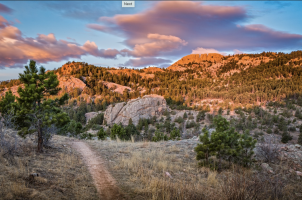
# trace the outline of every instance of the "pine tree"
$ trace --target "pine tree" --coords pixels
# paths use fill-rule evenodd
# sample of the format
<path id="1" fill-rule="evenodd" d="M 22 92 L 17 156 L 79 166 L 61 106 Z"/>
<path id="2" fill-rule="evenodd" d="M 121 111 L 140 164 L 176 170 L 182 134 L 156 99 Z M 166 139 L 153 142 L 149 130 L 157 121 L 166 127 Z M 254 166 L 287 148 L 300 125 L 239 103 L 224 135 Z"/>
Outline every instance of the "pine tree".
<path id="1" fill-rule="evenodd" d="M 38 152 L 43 152 L 43 140 L 47 140 L 46 135 L 46 129 L 52 125 L 54 125 L 57 127 L 61 127 L 65 125 L 69 120 L 68 115 L 60 109 L 60 106 L 66 101 L 68 97 L 66 94 L 59 99 L 52 100 L 46 98 L 51 95 L 55 95 L 59 93 L 60 88 L 58 88 L 59 82 L 56 75 L 53 72 L 45 73 L 45 68 L 41 67 L 38 71 L 35 61 L 31 60 L 29 67 L 25 65 L 25 70 L 23 74 L 19 74 L 19 80 L 24 84 L 24 88 L 20 87 L 18 89 L 18 93 L 20 97 L 17 97 L 17 104 L 19 108 L 16 113 L 17 122 L 20 129 L 18 133 L 25 138 L 27 134 L 37 133 L 38 143 Z"/>
<path id="2" fill-rule="evenodd" d="M 203 136 L 200 136 L 200 141 L 203 144 L 198 144 L 195 150 L 197 153 L 196 160 L 205 160 L 207 165 L 209 162 L 209 157 L 215 155 L 219 159 L 218 164 L 218 169 L 220 169 L 222 160 L 225 160 L 231 162 L 236 162 L 244 166 L 249 166 L 251 162 L 251 158 L 254 152 L 252 150 L 255 146 L 256 141 L 246 134 L 241 136 L 237 133 L 233 127 L 231 128 L 229 122 L 220 115 L 214 118 L 214 124 L 217 130 L 212 133 L 210 139 L 208 131 L 204 127 L 203 132 Z"/>
<path id="3" fill-rule="evenodd" d="M 299 127 L 300 133 L 298 139 L 298 144 L 302 145 L 302 125 L 300 125 L 300 129 Z"/>
<path id="4" fill-rule="evenodd" d="M 110 138 L 113 140 L 117 138 L 115 137 L 119 137 L 121 139 L 126 139 L 125 136 L 126 138 L 126 133 L 124 128 L 120 125 L 114 124 L 110 131 L 111 131 L 110 136 Z"/>
<path id="5" fill-rule="evenodd" d="M 282 134 L 281 142 L 283 143 L 287 143 L 288 141 L 292 140 L 292 136 L 286 131 L 285 130 Z"/>
<path id="6" fill-rule="evenodd" d="M 98 139 L 105 140 L 106 136 L 106 134 L 103 127 L 101 127 L 101 128 L 97 133 Z"/>
<path id="7" fill-rule="evenodd" d="M 214 150 L 211 145 L 211 142 L 209 138 L 209 133 L 206 128 L 203 128 L 202 131 L 203 133 L 204 134 L 199 136 L 199 141 L 200 139 L 201 144 L 198 144 L 194 149 L 197 154 L 196 157 L 197 160 L 205 160 L 206 164 L 210 163 L 209 162 L 209 158 L 214 152 Z"/>
<path id="8" fill-rule="evenodd" d="M 6 92 L 4 97 L 1 97 L 0 104 L 0 112 L 3 114 L 8 114 L 9 112 L 13 112 L 15 105 L 16 107 L 15 101 L 15 97 L 10 89 L 8 92 Z"/>

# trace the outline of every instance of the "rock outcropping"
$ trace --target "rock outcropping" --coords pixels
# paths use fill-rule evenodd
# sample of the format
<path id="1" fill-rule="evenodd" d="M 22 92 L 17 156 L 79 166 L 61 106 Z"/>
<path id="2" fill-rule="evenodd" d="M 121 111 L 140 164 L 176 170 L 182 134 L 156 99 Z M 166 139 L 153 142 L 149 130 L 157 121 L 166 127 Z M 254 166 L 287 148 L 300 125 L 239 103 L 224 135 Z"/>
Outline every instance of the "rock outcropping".
<path id="1" fill-rule="evenodd" d="M 186 56 L 179 60 L 169 67 L 168 68 L 168 69 L 174 66 L 174 67 L 176 66 L 183 65 L 191 63 L 200 63 L 206 61 L 217 62 L 221 62 L 223 57 L 223 55 L 215 53 L 210 53 L 208 54 L 191 54 Z"/>
<path id="2" fill-rule="evenodd" d="M 129 119 L 131 118 L 133 122 L 133 124 L 137 125 L 139 121 L 140 118 L 150 118 L 154 116 L 159 117 L 161 116 L 166 109 L 170 110 L 167 105 L 166 101 L 162 96 L 156 95 L 146 95 L 146 96 L 132 100 L 126 103 L 119 103 L 114 106 L 111 105 L 106 109 L 104 117 L 108 125 L 109 124 L 117 124 L 121 123 L 124 125 L 128 125 Z"/>
<path id="3" fill-rule="evenodd" d="M 84 82 L 77 78 L 75 78 L 71 76 L 60 76 L 58 77 L 59 83 L 59 87 L 63 89 L 61 90 L 65 90 L 65 92 L 70 92 L 75 88 L 80 88 L 78 89 L 83 90 L 86 86 L 86 84 Z"/>

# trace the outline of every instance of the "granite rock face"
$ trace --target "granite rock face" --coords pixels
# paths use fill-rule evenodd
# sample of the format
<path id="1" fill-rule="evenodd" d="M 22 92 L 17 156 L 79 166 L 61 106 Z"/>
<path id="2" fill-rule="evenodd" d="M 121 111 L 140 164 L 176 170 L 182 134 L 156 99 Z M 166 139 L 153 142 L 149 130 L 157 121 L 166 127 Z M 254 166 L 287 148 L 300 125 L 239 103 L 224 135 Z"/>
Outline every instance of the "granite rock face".
<path id="1" fill-rule="evenodd" d="M 86 86 L 86 84 L 84 82 L 77 78 L 75 78 L 71 76 L 60 76 L 62 77 L 58 77 L 59 83 L 59 87 L 66 91 L 66 92 L 70 92 L 75 88 L 80 88 L 78 89 L 83 90 Z"/>
<path id="2" fill-rule="evenodd" d="M 162 96 L 156 95 L 146 95 L 146 96 L 132 100 L 126 103 L 124 102 L 115 104 L 114 106 L 110 105 L 106 110 L 104 115 L 105 121 L 106 119 L 107 124 L 117 124 L 121 123 L 124 125 L 128 125 L 129 119 L 131 118 L 133 122 L 133 124 L 137 125 L 139 121 L 140 118 L 150 118 L 154 116 L 159 117 L 161 116 L 166 109 L 170 111 L 169 107 L 167 105 L 166 101 Z"/>

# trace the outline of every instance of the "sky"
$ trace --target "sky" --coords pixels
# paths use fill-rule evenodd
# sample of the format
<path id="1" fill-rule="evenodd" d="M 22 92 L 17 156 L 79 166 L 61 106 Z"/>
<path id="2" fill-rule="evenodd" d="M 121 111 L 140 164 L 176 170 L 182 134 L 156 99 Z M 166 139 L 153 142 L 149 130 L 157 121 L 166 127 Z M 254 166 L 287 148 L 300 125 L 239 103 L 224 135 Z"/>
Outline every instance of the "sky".
<path id="1" fill-rule="evenodd" d="M 165 68 L 188 54 L 218 53 L 225 55 L 243 53 L 259 53 L 264 51 L 281 52 L 287 52 L 302 50 L 302 22 L 301 1 L 164 1 L 136 1 L 134 9 L 122 7 L 122 1 L 40 1 L 0 1 L 0 81 L 18 78 L 18 74 L 23 72 L 24 66 L 28 64 L 29 60 L 35 60 L 39 66 L 43 66 L 49 70 L 59 67 L 69 61 L 85 62 L 99 66 L 138 68 L 153 66 Z"/>

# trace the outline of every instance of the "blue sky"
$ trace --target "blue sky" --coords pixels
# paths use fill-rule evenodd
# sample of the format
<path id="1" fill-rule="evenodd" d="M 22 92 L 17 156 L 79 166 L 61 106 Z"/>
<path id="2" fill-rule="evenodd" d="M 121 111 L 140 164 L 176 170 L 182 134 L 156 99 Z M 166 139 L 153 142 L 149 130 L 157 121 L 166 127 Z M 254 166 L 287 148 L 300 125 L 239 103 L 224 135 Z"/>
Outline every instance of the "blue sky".
<path id="1" fill-rule="evenodd" d="M 302 25 L 300 21 L 302 17 L 302 2 L 297 1 L 289 2 L 240 1 L 226 2 L 211 1 L 203 2 L 156 2 L 136 1 L 135 8 L 122 8 L 121 1 L 106 2 L 102 1 L 96 2 L 54 2 L 40 2 L 36 1 L 24 2 L 10 2 L 0 2 L 0 51 L 0 80 L 18 78 L 18 73 L 23 71 L 22 67 L 31 59 L 35 59 L 39 64 L 49 69 L 57 68 L 68 61 L 81 61 L 97 65 L 115 67 L 123 66 L 133 68 L 151 66 L 166 67 L 182 57 L 191 53 L 203 53 L 218 52 L 226 54 L 232 54 L 237 52 L 252 53 L 267 51 L 281 51 L 288 52 L 302 49 Z"/>

